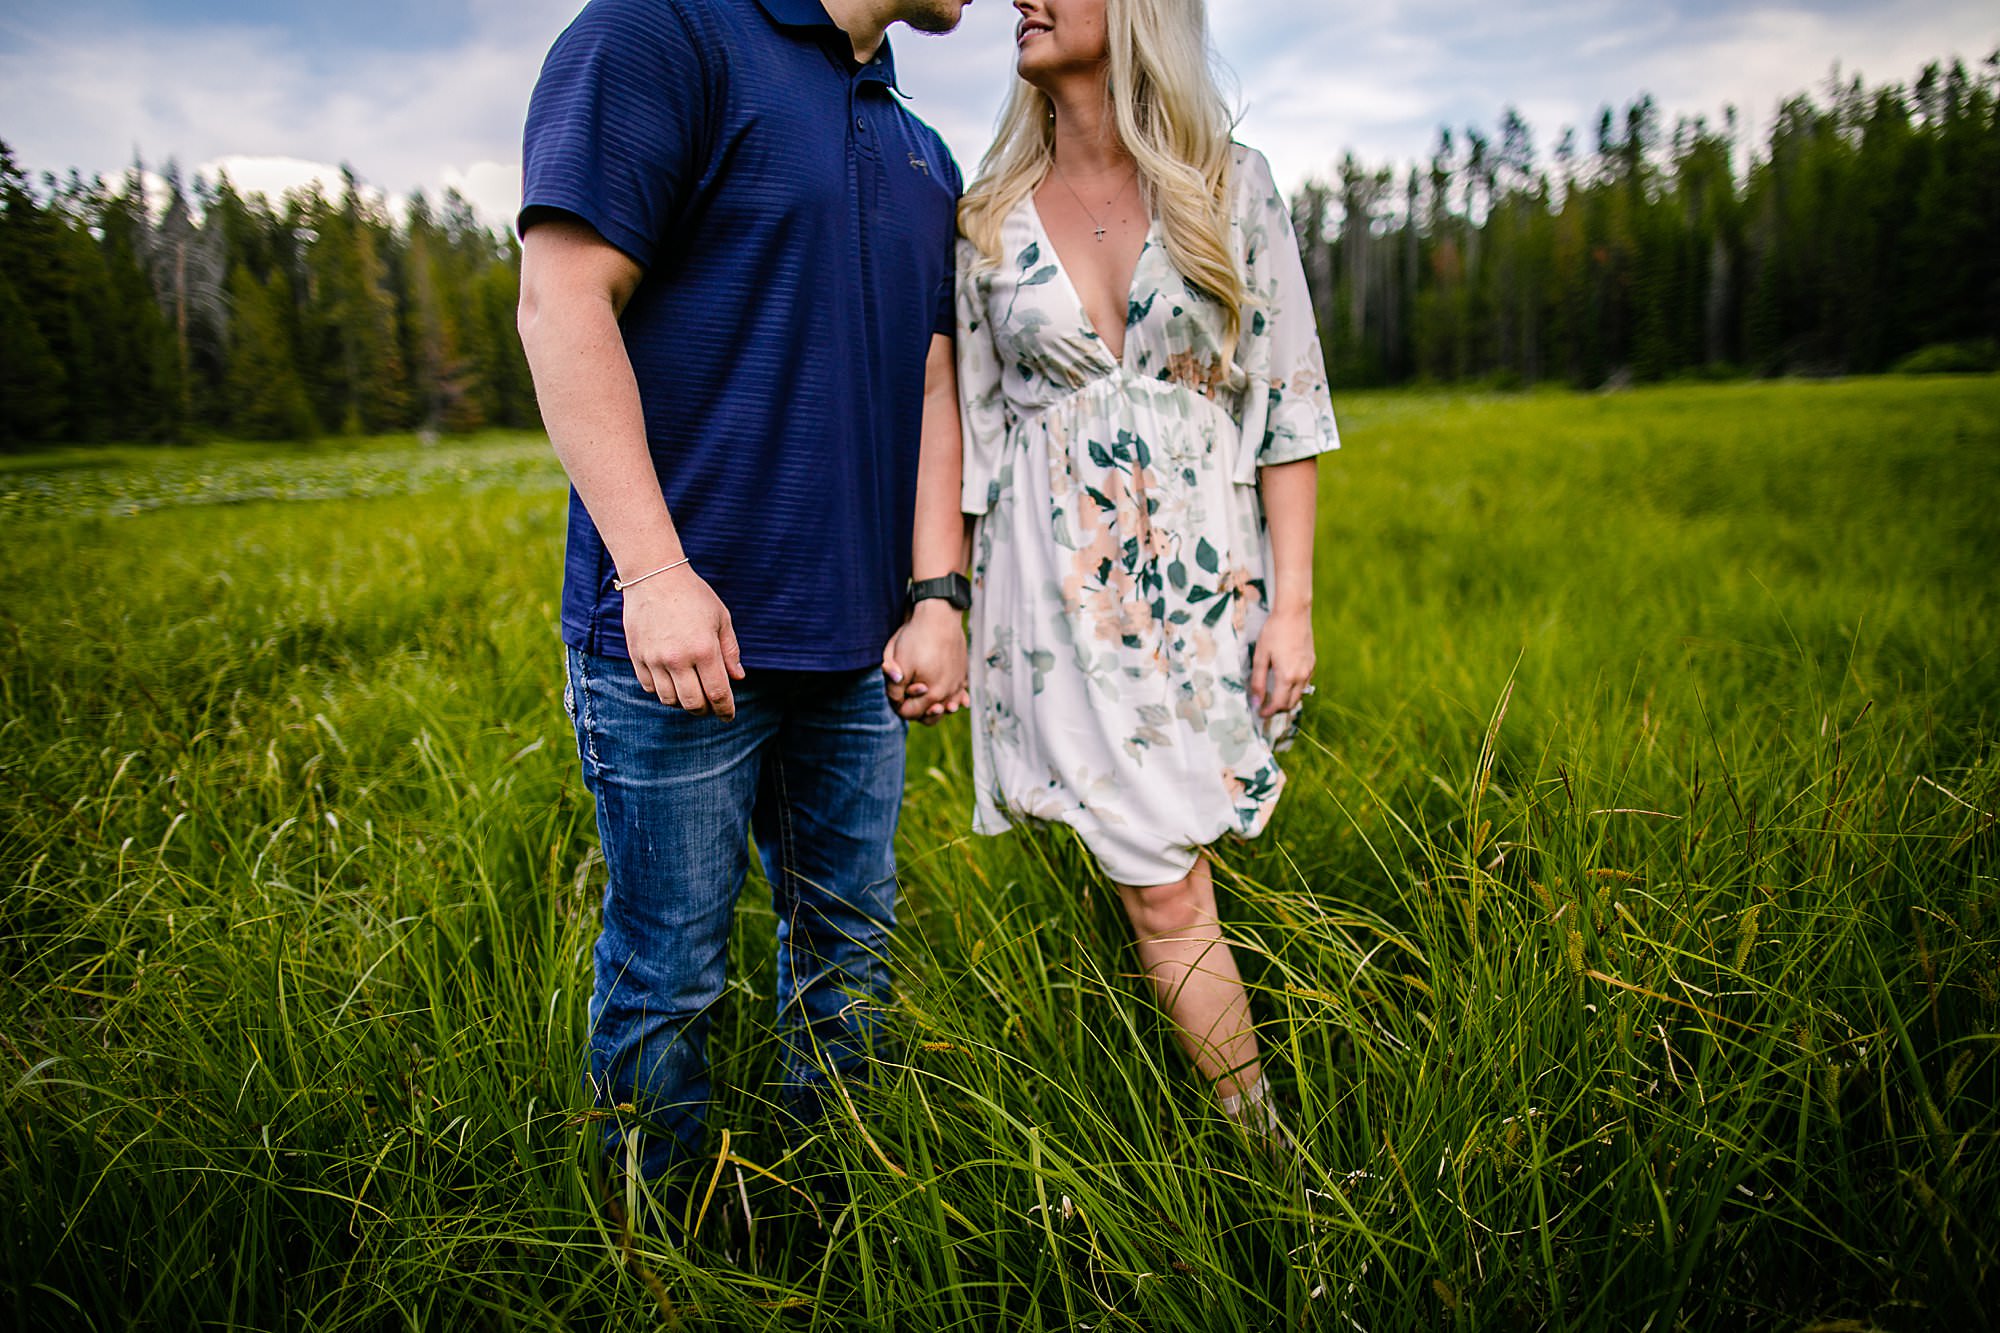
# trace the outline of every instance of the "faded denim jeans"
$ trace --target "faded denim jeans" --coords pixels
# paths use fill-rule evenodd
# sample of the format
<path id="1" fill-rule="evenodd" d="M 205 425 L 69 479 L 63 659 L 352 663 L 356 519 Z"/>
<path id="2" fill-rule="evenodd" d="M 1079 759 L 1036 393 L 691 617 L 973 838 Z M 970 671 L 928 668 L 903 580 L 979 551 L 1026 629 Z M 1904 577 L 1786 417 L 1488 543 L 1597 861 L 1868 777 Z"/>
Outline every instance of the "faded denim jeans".
<path id="1" fill-rule="evenodd" d="M 727 944 L 737 898 L 747 876 L 752 833 L 772 889 L 777 919 L 777 1007 L 785 1054 L 781 1099 L 797 1116 L 815 1117 L 829 1076 L 859 1071 L 870 1055 L 874 1006 L 888 997 L 887 947 L 894 920 L 896 888 L 893 842 L 902 795 L 906 726 L 888 705 L 879 669 L 844 672 L 753 671 L 735 687 L 735 720 L 692 716 L 642 691 L 628 661 L 569 650 L 565 705 L 574 723 L 585 783 L 593 795 L 608 878 L 595 952 L 588 1075 L 597 1101 L 608 1108 L 630 1103 L 635 1113 L 607 1120 L 606 1149 L 617 1164 L 636 1148 L 641 1174 L 654 1178 L 699 1149 L 710 1088 L 704 1044 L 713 1006 L 725 989 Z"/>

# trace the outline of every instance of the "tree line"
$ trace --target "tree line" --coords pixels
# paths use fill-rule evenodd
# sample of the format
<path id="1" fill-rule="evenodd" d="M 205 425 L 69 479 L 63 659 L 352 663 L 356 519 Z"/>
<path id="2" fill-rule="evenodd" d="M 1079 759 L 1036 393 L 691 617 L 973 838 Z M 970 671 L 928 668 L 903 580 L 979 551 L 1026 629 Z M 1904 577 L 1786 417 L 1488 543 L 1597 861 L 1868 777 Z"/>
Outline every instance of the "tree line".
<path id="1" fill-rule="evenodd" d="M 449 191 L 438 208 L 419 193 L 396 219 L 346 171 L 337 194 L 314 187 L 289 192 L 278 202 L 238 191 L 226 176 L 185 187 L 172 165 L 152 192 L 138 163 L 120 180 L 45 177 L 38 191 L 0 142 L 0 448 L 55 442 L 168 442 L 213 435 L 279 439 L 424 429 L 446 432 L 539 424 L 532 386 L 514 325 L 520 255 L 515 240 L 482 226 L 463 197 Z"/>
<path id="2" fill-rule="evenodd" d="M 1308 182 L 1293 203 L 1334 383 L 1356 385 L 1477 380 L 1500 384 L 1559 382 L 1585 387 L 1686 375 L 1863 373 L 1893 368 L 1994 369 L 2000 315 L 2000 52 L 1973 71 L 1960 62 L 1930 64 L 1913 83 L 1867 87 L 1859 77 L 1831 77 L 1820 100 L 1804 94 L 1784 102 L 1761 149 L 1747 144 L 1733 109 L 1719 125 L 1683 117 L 1668 131 L 1651 97 L 1603 113 L 1588 144 L 1566 129 L 1546 161 L 1521 115 L 1509 109 L 1495 132 L 1443 130 L 1431 159 L 1402 171 L 1366 168 L 1349 154 L 1334 179 Z"/>
<path id="3" fill-rule="evenodd" d="M 1522 116 L 1509 110 L 1495 132 L 1443 130 L 1428 163 L 1368 169 L 1349 154 L 1334 179 L 1307 182 L 1292 207 L 1336 385 L 1450 382 L 1599 384 L 1675 376 L 1994 368 L 2000 331 L 2000 52 L 1976 69 L 1935 62 L 1908 85 L 1831 78 L 1822 96 L 1785 101 L 1762 145 L 1748 144 L 1733 110 L 1719 124 L 1681 117 L 1669 132 L 1650 97 L 1602 114 L 1588 145 L 1566 129 L 1546 160 Z M 0 447 L 60 441 L 169 441 L 216 434 L 266 438 L 538 424 L 532 387 L 514 328 L 520 249 L 511 235 L 487 230 L 455 192 L 436 207 L 419 194 L 396 219 L 347 172 L 335 195 L 313 186 L 274 202 L 198 176 L 189 190 L 171 166 L 151 198 L 139 165 L 118 181 L 45 178 L 36 189 L 0 142 Z"/>

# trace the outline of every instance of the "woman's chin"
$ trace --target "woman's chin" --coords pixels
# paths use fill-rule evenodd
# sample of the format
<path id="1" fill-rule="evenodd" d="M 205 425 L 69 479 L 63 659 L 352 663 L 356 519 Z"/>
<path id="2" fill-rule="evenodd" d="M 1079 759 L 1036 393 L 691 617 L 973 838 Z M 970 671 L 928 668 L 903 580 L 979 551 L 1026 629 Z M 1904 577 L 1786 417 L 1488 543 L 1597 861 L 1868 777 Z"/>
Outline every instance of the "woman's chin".
<path id="1" fill-rule="evenodd" d="M 1048 94 L 1052 94 L 1056 85 L 1062 82 L 1066 72 L 1060 62 L 1052 61 L 1031 51 L 1023 51 L 1016 59 L 1016 73 L 1024 81 Z"/>
<path id="2" fill-rule="evenodd" d="M 1102 56 L 1095 60 L 1086 59 L 1049 44 L 1049 39 L 1032 40 L 1017 49 L 1015 69 L 1020 78 L 1047 93 L 1053 94 L 1055 87 L 1067 81 L 1105 77 L 1109 62 Z"/>

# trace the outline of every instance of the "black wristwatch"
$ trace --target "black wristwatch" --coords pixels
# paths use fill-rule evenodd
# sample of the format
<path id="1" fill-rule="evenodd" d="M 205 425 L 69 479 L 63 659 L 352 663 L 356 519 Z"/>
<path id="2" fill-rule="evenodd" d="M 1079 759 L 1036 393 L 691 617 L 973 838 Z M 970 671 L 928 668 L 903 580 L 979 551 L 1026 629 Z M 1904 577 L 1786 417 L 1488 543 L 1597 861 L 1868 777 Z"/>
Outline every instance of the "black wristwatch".
<path id="1" fill-rule="evenodd" d="M 972 587 L 970 580 L 962 573 L 955 571 L 941 577 L 910 581 L 907 586 L 906 599 L 906 612 L 913 610 L 919 601 L 935 598 L 945 599 L 951 607 L 960 612 L 966 611 L 971 607 Z"/>

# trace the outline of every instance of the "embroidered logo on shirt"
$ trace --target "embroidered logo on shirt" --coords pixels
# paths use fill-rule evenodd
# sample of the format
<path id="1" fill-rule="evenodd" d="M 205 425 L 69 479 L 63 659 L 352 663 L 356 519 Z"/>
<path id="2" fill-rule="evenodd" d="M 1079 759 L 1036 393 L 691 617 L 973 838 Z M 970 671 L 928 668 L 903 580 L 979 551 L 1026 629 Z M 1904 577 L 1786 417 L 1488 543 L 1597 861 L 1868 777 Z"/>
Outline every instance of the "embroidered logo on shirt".
<path id="1" fill-rule="evenodd" d="M 912 153 L 908 153 L 908 161 L 912 169 L 922 171 L 926 176 L 930 176 L 930 170 L 926 161 L 918 158 Z"/>

